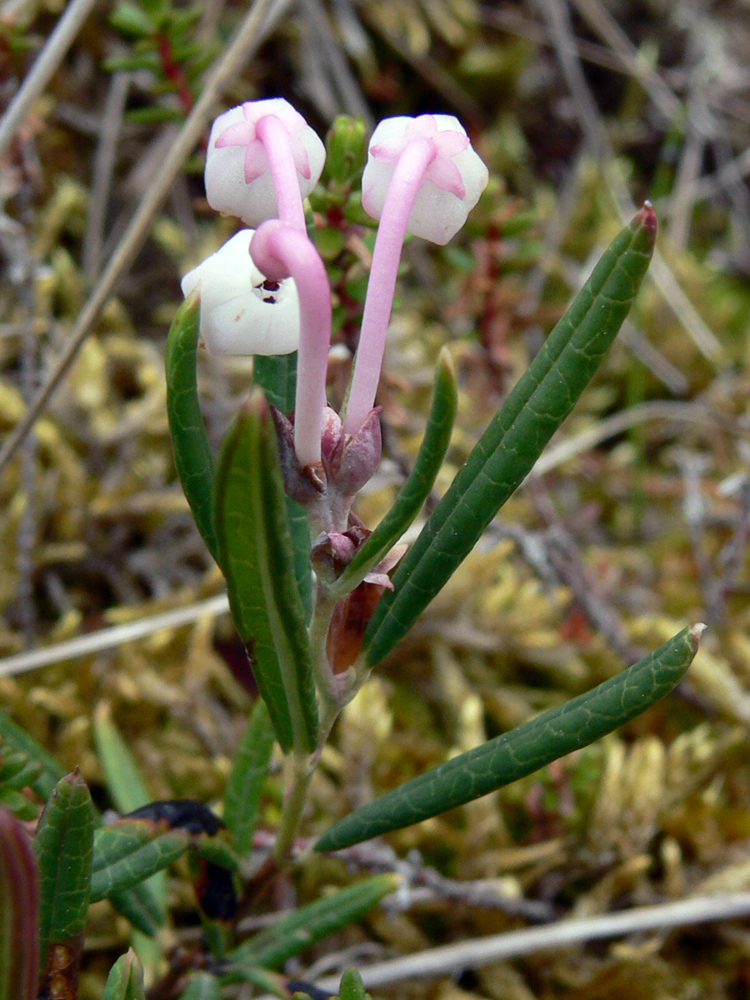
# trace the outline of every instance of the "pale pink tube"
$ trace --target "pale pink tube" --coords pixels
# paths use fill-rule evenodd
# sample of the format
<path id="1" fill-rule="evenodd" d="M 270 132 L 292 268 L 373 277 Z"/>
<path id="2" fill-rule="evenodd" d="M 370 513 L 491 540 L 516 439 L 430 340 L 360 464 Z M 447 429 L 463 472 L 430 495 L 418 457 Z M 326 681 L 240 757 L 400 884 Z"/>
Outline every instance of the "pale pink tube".
<path id="1" fill-rule="evenodd" d="M 437 154 L 436 144 L 429 138 L 415 137 L 405 148 L 396 165 L 387 194 L 376 238 L 359 342 L 344 423 L 344 431 L 352 436 L 359 430 L 373 407 L 379 380 L 398 270 L 409 217 L 417 195 L 424 181 L 426 170 Z"/>
<path id="2" fill-rule="evenodd" d="M 294 444 L 297 457 L 303 467 L 320 463 L 323 413 L 326 402 L 326 380 L 328 356 L 330 345 L 332 312 L 330 287 L 324 263 L 305 231 L 279 220 L 268 220 L 259 227 L 250 243 L 250 255 L 257 266 L 270 281 L 293 277 L 299 297 L 301 329 L 298 353 L 294 429 Z"/>
<path id="3" fill-rule="evenodd" d="M 302 198 L 288 130 L 276 115 L 268 114 L 259 118 L 255 125 L 256 136 L 262 142 L 268 159 L 278 207 L 279 219 L 299 229 L 306 230 L 306 225 Z"/>

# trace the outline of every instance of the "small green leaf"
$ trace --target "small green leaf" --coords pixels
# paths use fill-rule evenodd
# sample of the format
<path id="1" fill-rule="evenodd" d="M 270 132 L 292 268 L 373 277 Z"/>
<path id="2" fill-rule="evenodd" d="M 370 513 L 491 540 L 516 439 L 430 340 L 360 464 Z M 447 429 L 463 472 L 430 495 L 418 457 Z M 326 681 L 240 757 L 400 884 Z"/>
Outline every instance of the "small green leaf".
<path id="1" fill-rule="evenodd" d="M 5 712 L 0 709 L 0 733 L 4 746 L 9 747 L 25 755 L 29 761 L 35 762 L 41 765 L 41 771 L 27 783 L 44 801 L 48 799 L 59 780 L 65 775 L 65 771 L 52 755 L 31 736 L 11 719 Z"/>
<path id="2" fill-rule="evenodd" d="M 692 662 L 703 626 L 699 625 L 684 630 L 647 657 L 590 691 L 413 779 L 344 818 L 323 834 L 315 846 L 318 851 L 338 850 L 427 819 L 474 800 L 527 775 L 564 755 L 589 744 L 626 723 L 673 690 Z"/>
<path id="3" fill-rule="evenodd" d="M 204 972 L 198 972 L 193 977 L 188 986 L 181 995 L 180 1000 L 220 1000 L 220 988 L 219 981 L 211 974 Z"/>
<path id="4" fill-rule="evenodd" d="M 0 922 L 0 1000 L 37 1000 L 39 958 L 39 883 L 36 861 L 29 835 L 24 827 L 8 810 L 0 808 Z"/>
<path id="5" fill-rule="evenodd" d="M 174 9 L 170 12 L 171 24 L 171 35 L 178 36 L 187 32 L 205 15 L 205 8 L 201 5 L 197 4 L 183 9 Z"/>
<path id="6" fill-rule="evenodd" d="M 177 109 L 162 105 L 155 105 L 153 106 L 134 109 L 130 110 L 125 113 L 125 118 L 129 123 L 136 124 L 161 124 L 167 122 L 179 122 L 183 121 L 185 117 L 185 113 Z"/>
<path id="7" fill-rule="evenodd" d="M 343 597 L 361 583 L 368 571 L 383 558 L 411 524 L 429 495 L 448 448 L 457 409 L 457 387 L 455 371 L 449 351 L 444 347 L 440 354 L 436 373 L 433 399 L 424 437 L 413 470 L 404 484 L 393 506 L 362 546 L 336 582 L 333 593 L 337 597 Z"/>
<path id="8" fill-rule="evenodd" d="M 82 937 L 88 911 L 93 854 L 93 842 L 96 817 L 88 789 L 78 770 L 58 781 L 40 819 L 34 843 L 39 868 L 41 897 L 40 914 L 41 962 L 44 967 L 49 949 L 58 945 L 73 951 L 82 945 Z"/>
<path id="9" fill-rule="evenodd" d="M 379 663 L 405 634 L 471 550 L 492 518 L 519 486 L 554 433 L 572 409 L 608 351 L 634 299 L 649 262 L 655 241 L 656 217 L 648 204 L 613 241 L 587 282 L 477 444 L 392 578 L 395 590 L 384 594 L 368 627 L 363 642 L 369 666 Z"/>
<path id="10" fill-rule="evenodd" d="M 131 948 L 126 954 L 120 957 L 110 971 L 102 998 L 102 1000 L 145 1000 L 145 991 L 143 967 L 135 952 Z"/>
<path id="11" fill-rule="evenodd" d="M 233 836 L 235 848 L 241 856 L 251 851 L 253 834 L 257 824 L 264 782 L 268 773 L 274 742 L 274 732 L 265 702 L 259 698 L 256 702 L 237 751 L 226 787 L 223 818 Z"/>
<path id="12" fill-rule="evenodd" d="M 136 38 L 148 37 L 156 33 L 156 26 L 139 5 L 123 0 L 115 8 L 109 19 L 111 25 L 117 29 Z"/>
<path id="13" fill-rule="evenodd" d="M 400 883 L 400 876 L 390 873 L 362 880 L 346 888 L 298 909 L 241 945 L 228 956 L 229 967 L 227 971 L 231 974 L 232 966 L 260 966 L 273 969 L 279 967 L 290 958 L 310 947 L 330 934 L 355 922 L 385 897 L 395 891 Z"/>
<path id="14" fill-rule="evenodd" d="M 167 408 L 177 473 L 201 534 L 212 555 L 216 558 L 217 546 L 214 530 L 214 492 L 215 462 L 201 413 L 197 384 L 197 355 L 200 307 L 199 289 L 195 289 L 179 308 L 169 331 L 166 352 Z"/>
<path id="15" fill-rule="evenodd" d="M 371 1000 L 369 994 L 365 991 L 362 979 L 360 974 L 355 968 L 351 968 L 344 973 L 341 980 L 339 994 L 340 1000 Z"/>
<path id="16" fill-rule="evenodd" d="M 256 659 L 252 667 L 282 749 L 304 755 L 313 751 L 317 742 L 318 717 L 305 615 L 295 577 L 294 560 L 274 426 L 262 390 L 256 389 L 223 443 L 216 484 L 215 521 L 219 560 L 225 575 L 232 614 L 237 631 Z"/>
<path id="17" fill-rule="evenodd" d="M 140 53 L 136 52 L 107 57 L 103 62 L 103 68 L 109 73 L 122 72 L 133 72 L 141 70 L 145 70 L 155 73 L 159 73 L 162 63 L 157 52 L 148 51 Z"/>
<path id="18" fill-rule="evenodd" d="M 162 832 L 153 824 L 137 820 L 125 820 L 97 830 L 94 848 L 93 872 L 91 880 L 91 901 L 95 902 L 108 896 L 113 892 L 132 887 L 165 868 L 183 854 L 190 844 L 189 834 L 184 830 L 173 830 Z"/>
<path id="19" fill-rule="evenodd" d="M 297 352 L 286 355 L 272 356 L 255 356 L 254 361 L 254 380 L 264 391 L 267 400 L 286 416 L 294 409 L 295 401 Z M 313 583 L 310 557 L 311 543 L 309 522 L 305 510 L 296 502 L 289 497 L 285 496 L 294 553 L 295 574 L 308 623 L 310 618 L 312 605 L 312 589 Z"/>

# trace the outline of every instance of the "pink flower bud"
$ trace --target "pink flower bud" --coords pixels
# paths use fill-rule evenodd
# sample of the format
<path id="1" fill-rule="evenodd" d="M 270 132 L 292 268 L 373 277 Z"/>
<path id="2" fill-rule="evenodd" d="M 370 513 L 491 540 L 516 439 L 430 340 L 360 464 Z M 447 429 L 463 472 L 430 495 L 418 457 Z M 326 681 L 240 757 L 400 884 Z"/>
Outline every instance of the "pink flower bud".
<path id="1" fill-rule="evenodd" d="M 384 120 L 377 126 L 370 142 L 368 160 L 362 180 L 362 199 L 365 210 L 376 219 L 381 218 L 391 180 L 400 157 L 411 142 L 419 137 L 434 143 L 435 156 L 427 166 L 407 222 L 407 232 L 441 245 L 446 244 L 464 224 L 470 211 L 476 204 L 488 181 L 488 169 L 471 145 L 465 130 L 453 115 L 421 115 L 417 118 L 397 117 Z"/>
<path id="2" fill-rule="evenodd" d="M 363 207 L 380 221 L 373 256 L 359 342 L 344 423 L 347 433 L 354 434 L 366 418 L 374 403 L 382 362 L 401 252 L 406 233 L 410 232 L 439 244 L 446 244 L 463 225 L 488 181 L 488 170 L 471 146 L 467 135 L 456 118 L 445 115 L 423 115 L 416 119 L 403 117 L 387 119 L 379 124 L 372 137 L 362 183 Z"/>
<path id="3" fill-rule="evenodd" d="M 300 334 L 300 315 L 298 295 L 294 281 L 290 278 L 277 281 L 267 279 L 254 263 L 248 251 L 254 230 L 241 230 L 220 249 L 183 277 L 181 287 L 185 297 L 200 283 L 200 333 L 210 354 L 267 355 L 288 354 L 298 349 Z"/>
<path id="4" fill-rule="evenodd" d="M 325 148 L 319 137 L 300 114 L 283 98 L 247 102 L 224 113 L 215 120 L 209 140 L 205 172 L 206 195 L 209 203 L 215 210 L 240 217 L 248 226 L 255 227 L 265 220 L 277 217 L 300 227 L 301 201 L 312 191 L 321 174 L 325 159 Z"/>

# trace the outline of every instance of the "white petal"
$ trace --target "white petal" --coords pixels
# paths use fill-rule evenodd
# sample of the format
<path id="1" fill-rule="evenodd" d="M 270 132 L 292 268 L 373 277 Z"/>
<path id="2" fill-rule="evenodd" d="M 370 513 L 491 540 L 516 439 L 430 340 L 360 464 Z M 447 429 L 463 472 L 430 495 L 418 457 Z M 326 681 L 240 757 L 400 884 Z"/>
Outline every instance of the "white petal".
<path id="1" fill-rule="evenodd" d="M 258 287 L 265 279 L 249 257 L 249 245 L 254 231 L 242 230 L 229 240 L 222 248 L 184 276 L 180 285 L 186 297 L 200 281 L 200 331 L 209 351 L 214 354 L 226 353 L 247 355 L 256 354 L 270 355 L 291 353 L 299 347 L 300 315 L 297 289 L 291 278 L 282 282 L 277 290 L 268 291 Z"/>
<path id="2" fill-rule="evenodd" d="M 211 207 L 218 211 L 241 218 L 246 225 L 257 227 L 261 222 L 278 216 L 278 207 L 270 169 L 248 185 L 245 181 L 245 146 L 227 146 L 216 149 L 216 141 L 228 126 L 245 121 L 242 105 L 221 114 L 214 122 L 209 139 L 205 172 L 206 195 Z M 311 173 L 309 180 L 297 174 L 303 199 L 307 196 L 318 182 L 325 160 L 325 146 L 310 126 L 306 125 L 294 133 L 301 139 L 307 151 Z M 293 132 L 297 113 L 284 99 L 278 98 L 256 103 L 263 106 L 263 114 L 275 114 Z"/>

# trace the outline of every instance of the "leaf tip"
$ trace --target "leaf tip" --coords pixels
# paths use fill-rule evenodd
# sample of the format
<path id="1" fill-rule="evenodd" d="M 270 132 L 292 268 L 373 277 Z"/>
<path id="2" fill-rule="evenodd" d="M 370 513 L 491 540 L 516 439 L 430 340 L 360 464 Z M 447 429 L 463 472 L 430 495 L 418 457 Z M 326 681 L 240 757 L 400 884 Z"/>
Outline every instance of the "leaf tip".
<path id="1" fill-rule="evenodd" d="M 456 380 L 456 370 L 452 355 L 447 344 L 440 349 L 438 360 L 438 366 L 452 382 Z"/>
<path id="2" fill-rule="evenodd" d="M 264 421 L 270 416 L 270 407 L 263 390 L 260 386 L 255 385 L 252 389 L 249 397 L 242 407 L 242 416 L 254 416 Z"/>
<path id="3" fill-rule="evenodd" d="M 80 769 L 77 765 L 72 772 L 65 776 L 64 781 L 74 787 L 86 787 L 86 783 L 81 773 Z"/>
<path id="4" fill-rule="evenodd" d="M 183 314 L 197 311 L 200 307 L 200 290 L 201 284 L 199 280 L 195 286 L 185 298 L 181 308 L 182 308 Z"/>
<path id="5" fill-rule="evenodd" d="M 655 240 L 658 224 L 656 213 L 651 202 L 646 200 L 640 212 L 636 215 L 635 220 L 641 226 L 649 233 L 653 240 Z"/>
<path id="6" fill-rule="evenodd" d="M 696 650 L 698 649 L 703 632 L 707 629 L 707 624 L 700 622 L 692 625 L 689 630 L 689 635 L 691 640 L 694 645 Z"/>

